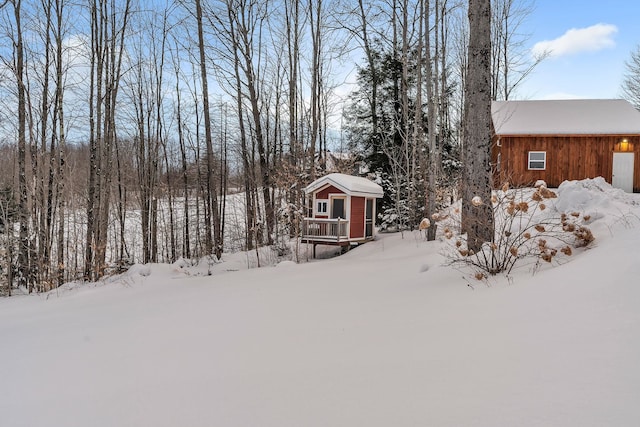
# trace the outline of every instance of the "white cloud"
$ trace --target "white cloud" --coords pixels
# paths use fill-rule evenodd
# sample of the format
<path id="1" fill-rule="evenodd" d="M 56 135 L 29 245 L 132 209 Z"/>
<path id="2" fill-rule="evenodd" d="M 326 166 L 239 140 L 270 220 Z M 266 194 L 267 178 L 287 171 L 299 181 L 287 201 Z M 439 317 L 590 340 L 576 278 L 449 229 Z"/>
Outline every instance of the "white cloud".
<path id="1" fill-rule="evenodd" d="M 547 40 L 536 43 L 531 50 L 535 57 L 546 53 L 552 57 L 557 57 L 585 52 L 592 52 L 614 47 L 615 43 L 613 36 L 618 32 L 618 28 L 614 25 L 601 23 L 585 28 L 571 29 L 561 36 L 553 40 Z"/>

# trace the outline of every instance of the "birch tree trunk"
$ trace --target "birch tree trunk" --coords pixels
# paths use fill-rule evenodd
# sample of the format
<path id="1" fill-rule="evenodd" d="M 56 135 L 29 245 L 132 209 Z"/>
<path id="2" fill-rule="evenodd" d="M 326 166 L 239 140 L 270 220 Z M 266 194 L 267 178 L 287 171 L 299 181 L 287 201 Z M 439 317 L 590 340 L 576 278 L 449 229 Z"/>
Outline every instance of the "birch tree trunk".
<path id="1" fill-rule="evenodd" d="M 55 0 L 55 17 L 56 27 L 55 31 L 56 59 L 56 90 L 55 101 L 56 116 L 58 127 L 58 148 L 57 165 L 58 169 L 57 178 L 56 199 L 58 203 L 57 255 L 57 286 L 64 284 L 65 278 L 65 227 L 66 204 L 64 199 L 65 195 L 64 191 L 65 187 L 65 154 L 66 140 L 64 106 L 64 84 L 63 61 L 63 35 L 64 15 L 65 11 L 64 4 L 64 0 Z"/>
<path id="2" fill-rule="evenodd" d="M 429 165 L 428 169 L 427 190 L 427 212 L 432 215 L 436 210 L 436 176 L 438 168 L 436 158 L 436 149 L 437 127 L 436 121 L 438 105 L 435 89 L 437 85 L 435 80 L 434 65 L 438 61 L 437 54 L 433 55 L 431 49 L 431 32 L 429 28 L 430 1 L 426 0 L 425 6 L 426 14 L 425 21 L 426 33 L 425 38 L 426 42 L 425 57 L 426 55 L 425 73 L 425 77 L 427 88 L 427 99 L 428 134 L 427 138 L 428 158 Z M 434 223 L 427 231 L 427 240 L 431 241 L 435 240 L 436 232 L 435 220 Z M 437 25 L 434 25 L 434 31 L 437 32 Z M 437 5 L 436 7 L 436 16 L 437 14 Z"/>

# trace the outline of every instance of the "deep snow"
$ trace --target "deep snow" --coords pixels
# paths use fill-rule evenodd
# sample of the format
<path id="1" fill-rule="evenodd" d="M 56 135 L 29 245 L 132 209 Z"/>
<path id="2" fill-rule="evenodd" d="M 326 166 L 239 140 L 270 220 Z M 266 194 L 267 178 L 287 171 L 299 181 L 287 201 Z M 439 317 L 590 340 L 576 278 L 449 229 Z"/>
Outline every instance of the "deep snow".
<path id="1" fill-rule="evenodd" d="M 443 264 L 440 242 L 425 242 L 419 233 L 387 234 L 340 257 L 299 264 L 284 262 L 274 267 L 246 270 L 248 254 L 227 255 L 224 263 L 192 267 L 183 262 L 172 265 L 136 266 L 123 276 L 96 285 L 71 286 L 46 295 L 0 299 L 0 426 L 13 426 L 425 426 L 637 426 L 640 419 L 640 251 L 640 195 L 623 194 L 597 179 L 562 184 L 556 206 L 566 211 L 578 209 L 591 214 L 596 243 L 560 265 L 532 272 L 530 265 L 517 269 L 509 280 L 499 277 L 480 283 Z"/>

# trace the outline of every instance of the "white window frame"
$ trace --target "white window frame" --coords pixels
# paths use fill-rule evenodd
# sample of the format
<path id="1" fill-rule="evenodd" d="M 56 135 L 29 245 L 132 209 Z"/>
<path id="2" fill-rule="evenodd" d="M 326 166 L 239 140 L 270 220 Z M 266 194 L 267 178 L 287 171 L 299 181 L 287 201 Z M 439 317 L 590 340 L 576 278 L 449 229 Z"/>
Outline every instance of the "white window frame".
<path id="1" fill-rule="evenodd" d="M 329 200 L 327 199 L 316 199 L 315 206 L 314 204 L 315 213 L 318 215 L 329 215 L 328 208 L 329 210 Z"/>
<path id="2" fill-rule="evenodd" d="M 546 151 L 529 151 L 528 154 L 528 170 L 546 170 Z M 532 159 L 532 154 L 540 154 L 544 155 L 542 160 L 536 159 Z M 532 163 L 539 163 L 542 162 L 542 167 L 532 167 Z"/>

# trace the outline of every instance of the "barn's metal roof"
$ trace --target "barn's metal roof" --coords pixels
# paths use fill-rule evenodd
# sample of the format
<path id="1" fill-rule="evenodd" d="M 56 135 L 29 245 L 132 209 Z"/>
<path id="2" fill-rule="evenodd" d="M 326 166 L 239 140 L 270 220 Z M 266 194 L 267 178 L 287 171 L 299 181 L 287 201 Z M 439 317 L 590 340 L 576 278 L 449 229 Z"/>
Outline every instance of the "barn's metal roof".
<path id="1" fill-rule="evenodd" d="M 492 101 L 492 119 L 496 135 L 602 135 L 606 134 L 621 135 L 640 134 L 640 113 L 628 101 L 619 99 L 575 99 L 571 100 L 537 100 L 515 101 Z"/>

